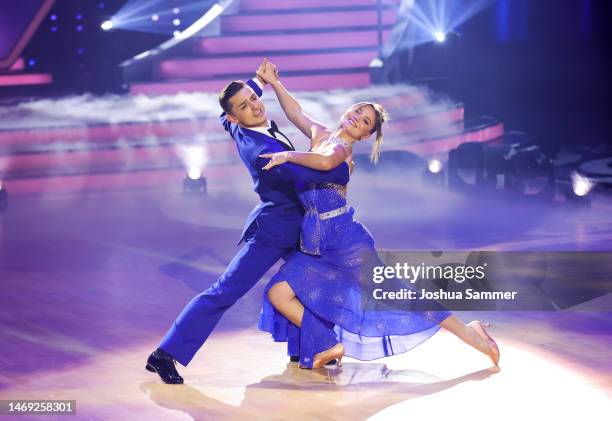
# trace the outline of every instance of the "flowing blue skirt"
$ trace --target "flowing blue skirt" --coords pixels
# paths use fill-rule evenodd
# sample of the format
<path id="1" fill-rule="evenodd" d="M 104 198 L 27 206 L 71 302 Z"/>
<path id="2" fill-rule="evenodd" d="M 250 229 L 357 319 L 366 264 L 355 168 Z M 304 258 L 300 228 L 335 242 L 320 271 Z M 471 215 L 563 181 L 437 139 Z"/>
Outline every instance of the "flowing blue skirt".
<path id="1" fill-rule="evenodd" d="M 271 305 L 266 294 L 274 284 L 287 281 L 305 308 L 307 313 L 330 323 L 337 339 L 343 343 L 346 356 L 362 360 L 371 360 L 405 352 L 423 342 L 437 332 L 440 323 L 452 314 L 436 302 L 400 303 L 374 300 L 372 292 L 375 287 L 372 281 L 373 266 L 384 266 L 374 247 L 373 238 L 364 226 L 352 218 L 352 213 L 333 218 L 333 223 L 327 228 L 324 251 L 318 256 L 297 252 L 291 255 L 265 288 L 259 324 L 260 329 L 271 333 L 275 341 L 287 341 L 290 336 L 295 334 L 295 327 Z M 326 342 L 321 347 L 314 343 L 309 349 L 319 352 L 329 347 L 329 341 L 320 339 L 315 333 L 305 331 L 303 325 L 302 342 Z M 406 288 L 411 286 L 398 283 L 397 287 Z M 385 281 L 388 288 L 390 281 Z"/>

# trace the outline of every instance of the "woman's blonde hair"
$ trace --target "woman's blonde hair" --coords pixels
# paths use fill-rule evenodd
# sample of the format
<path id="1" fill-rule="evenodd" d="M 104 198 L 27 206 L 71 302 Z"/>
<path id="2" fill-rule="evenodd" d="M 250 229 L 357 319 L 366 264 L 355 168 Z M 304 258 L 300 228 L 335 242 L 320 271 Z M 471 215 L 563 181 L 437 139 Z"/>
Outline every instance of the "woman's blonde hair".
<path id="1" fill-rule="evenodd" d="M 389 120 L 389 115 L 381 105 L 377 103 L 367 102 L 361 102 L 353 105 L 354 108 L 365 106 L 367 105 L 372 107 L 374 109 L 376 116 L 374 127 L 370 133 L 371 134 L 376 133 L 376 138 L 373 144 L 370 155 L 370 161 L 375 164 L 379 161 L 380 154 L 382 147 L 383 140 L 382 127 L 383 123 Z"/>

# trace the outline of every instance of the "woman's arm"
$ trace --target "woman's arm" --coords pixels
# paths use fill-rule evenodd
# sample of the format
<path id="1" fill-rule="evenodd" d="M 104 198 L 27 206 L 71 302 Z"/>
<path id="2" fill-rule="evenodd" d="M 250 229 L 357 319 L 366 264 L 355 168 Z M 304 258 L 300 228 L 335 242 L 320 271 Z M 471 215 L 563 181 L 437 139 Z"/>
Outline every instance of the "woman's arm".
<path id="1" fill-rule="evenodd" d="M 293 96 L 289 93 L 280 80 L 277 80 L 270 84 L 274 91 L 284 112 L 289 120 L 312 141 L 313 139 L 317 139 L 321 133 L 327 130 L 323 124 L 315 120 L 309 116 L 303 111 L 301 106 Z"/>
<path id="2" fill-rule="evenodd" d="M 321 153 L 317 152 L 310 152 L 288 151 L 260 155 L 261 158 L 270 158 L 270 161 L 263 167 L 264 171 L 287 162 L 293 163 L 316 170 L 330 170 L 340 165 L 351 155 L 349 149 L 341 145 L 337 145 L 333 148 Z"/>
<path id="3" fill-rule="evenodd" d="M 321 137 L 327 133 L 327 128 L 321 123 L 304 113 L 300 104 L 288 91 L 282 84 L 278 77 L 276 70 L 273 64 L 266 62 L 264 69 L 257 72 L 258 76 L 272 87 L 278 99 L 280 104 L 288 119 L 303 133 L 311 140 L 311 149 L 317 145 Z"/>

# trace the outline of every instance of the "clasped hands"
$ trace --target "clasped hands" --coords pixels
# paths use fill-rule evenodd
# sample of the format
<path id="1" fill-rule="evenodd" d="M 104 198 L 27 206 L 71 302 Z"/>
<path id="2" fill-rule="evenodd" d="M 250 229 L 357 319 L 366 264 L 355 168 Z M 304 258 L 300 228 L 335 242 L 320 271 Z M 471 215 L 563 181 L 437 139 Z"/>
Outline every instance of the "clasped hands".
<path id="1" fill-rule="evenodd" d="M 262 63 L 257 70 L 256 73 L 257 78 L 264 84 L 272 84 L 279 81 L 279 73 L 277 67 L 273 63 L 269 62 L 265 57 Z"/>
<path id="2" fill-rule="evenodd" d="M 266 84 L 272 84 L 279 81 L 279 73 L 277 67 L 266 58 L 264 58 L 263 62 L 256 71 L 256 75 L 260 81 Z M 268 170 L 275 166 L 280 165 L 288 161 L 289 157 L 289 151 L 283 151 L 285 152 L 269 153 L 258 155 L 262 158 L 270 158 L 270 161 L 261 169 Z"/>

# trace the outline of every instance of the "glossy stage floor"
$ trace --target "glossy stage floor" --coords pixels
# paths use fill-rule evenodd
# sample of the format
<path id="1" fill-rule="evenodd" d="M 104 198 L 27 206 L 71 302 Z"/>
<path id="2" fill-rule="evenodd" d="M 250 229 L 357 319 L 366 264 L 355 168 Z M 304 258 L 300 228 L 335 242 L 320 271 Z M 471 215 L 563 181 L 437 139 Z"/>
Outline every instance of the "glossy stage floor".
<path id="1" fill-rule="evenodd" d="M 255 199 L 245 172 L 242 177 L 212 182 L 207 197 L 182 196 L 178 187 L 91 193 L 58 193 L 12 197 L 8 208 L 0 216 L 0 399 L 76 399 L 78 419 L 132 420 L 242 419 L 288 420 L 431 419 L 492 420 L 520 419 L 609 419 L 612 408 L 612 318 L 609 296 L 600 297 L 595 307 L 584 306 L 563 311 L 458 313 L 466 321 L 477 318 L 489 321 L 503 353 L 499 370 L 491 367 L 489 360 L 443 332 L 406 354 L 372 362 L 346 361 L 342 367 L 307 371 L 288 363 L 284 348 L 255 328 L 265 279 L 231 309 L 188 368 L 180 367 L 187 383 L 179 386 L 166 385 L 144 369 L 144 361 L 187 300 L 216 280 L 235 251 L 240 228 Z M 369 227 L 380 248 L 423 250 L 612 250 L 612 197 L 597 196 L 591 210 L 560 206 L 511 204 L 481 197 L 477 200 L 443 190 L 428 189 L 398 173 L 377 175 L 357 172 L 350 185 L 350 200 L 357 210 L 356 216 Z"/>

